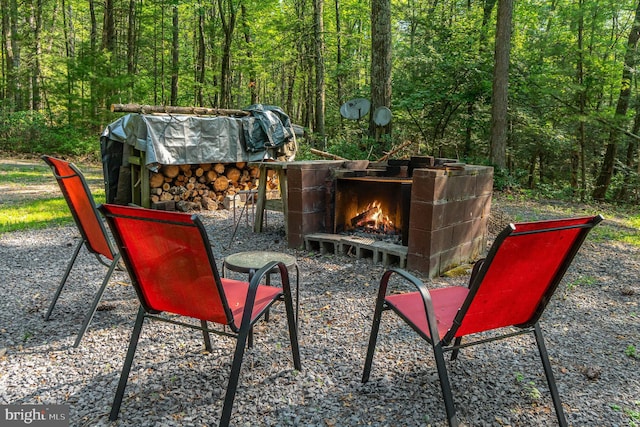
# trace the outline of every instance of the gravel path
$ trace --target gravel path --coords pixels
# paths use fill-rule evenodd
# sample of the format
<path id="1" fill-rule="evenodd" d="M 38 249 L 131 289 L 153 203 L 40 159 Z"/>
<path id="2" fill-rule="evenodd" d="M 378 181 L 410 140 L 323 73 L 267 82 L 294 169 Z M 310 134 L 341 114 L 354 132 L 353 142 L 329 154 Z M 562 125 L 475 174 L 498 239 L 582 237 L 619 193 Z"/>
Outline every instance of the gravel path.
<path id="1" fill-rule="evenodd" d="M 69 404 L 72 426 L 116 425 L 127 426 L 212 426 L 218 423 L 235 341 L 214 337 L 214 352 L 205 354 L 199 333 L 156 322 L 145 325 L 123 402 L 119 422 L 109 424 L 108 417 L 137 308 L 137 299 L 125 273 L 117 271 L 106 291 L 102 303 L 79 349 L 71 347 L 88 305 L 106 269 L 83 250 L 49 322 L 42 318 L 79 236 L 74 226 L 0 235 L 0 404 Z M 445 425 L 444 408 L 430 347 L 393 315 L 384 316 L 370 382 L 360 384 L 377 285 L 384 268 L 368 260 L 287 249 L 280 214 L 269 212 L 266 232 L 255 235 L 242 217 L 235 235 L 233 213 L 226 211 L 203 214 L 218 259 L 242 250 L 269 249 L 296 255 L 302 272 L 300 340 L 303 372 L 293 370 L 282 307 L 272 310 L 271 321 L 257 326 L 255 347 L 246 353 L 232 417 L 233 425 L 244 426 L 440 426 Z M 601 240 L 591 234 L 541 320 L 561 396 L 570 424 L 576 426 L 640 426 L 640 313 L 639 248 Z M 458 360 L 449 365 L 459 419 L 469 426 L 513 426 L 556 425 L 556 420 L 533 339 L 528 336 L 463 350 Z M 556 207 L 537 204 L 514 207 L 494 200 L 498 219 L 559 216 Z M 433 286 L 467 283 L 468 277 L 433 279 Z M 600 227 L 615 227 L 616 223 L 610 220 Z"/>

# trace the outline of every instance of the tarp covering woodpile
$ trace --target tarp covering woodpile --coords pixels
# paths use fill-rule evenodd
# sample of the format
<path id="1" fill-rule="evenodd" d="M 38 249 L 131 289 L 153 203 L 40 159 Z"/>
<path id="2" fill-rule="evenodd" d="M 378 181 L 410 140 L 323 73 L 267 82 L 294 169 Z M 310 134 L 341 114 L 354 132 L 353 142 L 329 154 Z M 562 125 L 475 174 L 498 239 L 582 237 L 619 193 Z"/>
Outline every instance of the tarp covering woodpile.
<path id="1" fill-rule="evenodd" d="M 145 153 L 146 165 L 154 171 L 160 165 L 174 165 L 219 162 L 259 161 L 266 157 L 284 157 L 288 160 L 292 160 L 296 151 L 294 135 L 290 120 L 280 108 L 258 104 L 246 108 L 247 114 L 239 117 L 180 114 L 127 114 L 106 127 L 102 135 L 103 146 L 112 141 L 126 144 Z"/>
<path id="2" fill-rule="evenodd" d="M 135 104 L 115 104 L 111 110 L 129 113 L 108 125 L 101 135 L 101 150 L 105 181 L 105 188 L 108 202 L 129 202 L 128 197 L 120 198 L 128 184 L 129 157 L 136 151 L 142 154 L 145 168 L 157 173 L 166 165 L 230 164 L 241 162 L 256 162 L 265 159 L 294 160 L 297 149 L 294 130 L 289 118 L 279 107 L 256 104 L 241 110 L 224 110 L 188 107 L 143 106 Z"/>

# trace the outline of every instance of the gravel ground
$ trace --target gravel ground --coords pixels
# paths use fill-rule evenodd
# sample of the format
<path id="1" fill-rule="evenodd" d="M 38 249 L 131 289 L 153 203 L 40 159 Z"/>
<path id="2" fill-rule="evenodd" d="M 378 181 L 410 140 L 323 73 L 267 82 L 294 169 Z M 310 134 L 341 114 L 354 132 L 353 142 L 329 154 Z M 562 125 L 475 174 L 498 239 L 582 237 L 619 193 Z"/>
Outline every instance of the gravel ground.
<path id="1" fill-rule="evenodd" d="M 119 421 L 110 424 L 108 417 L 137 309 L 136 297 L 125 272 L 116 272 L 105 293 L 103 301 L 79 349 L 71 347 L 88 305 L 106 270 L 84 248 L 49 322 L 42 318 L 79 236 L 73 226 L 36 231 L 14 232 L 0 236 L 0 404 L 69 404 L 71 426 L 117 425 L 126 426 L 210 426 L 218 424 L 235 341 L 214 336 L 214 352 L 204 352 L 200 333 L 157 322 L 145 324 L 123 402 Z M 246 352 L 232 418 L 233 425 L 361 426 L 445 426 L 444 408 L 430 347 L 393 315 L 384 315 L 370 381 L 364 385 L 360 382 L 377 288 L 384 267 L 344 255 L 323 255 L 287 248 L 280 213 L 269 212 L 265 233 L 254 234 L 243 216 L 234 234 L 234 215 L 228 211 L 202 214 L 218 258 L 243 250 L 268 249 L 296 255 L 301 271 L 300 340 L 303 370 L 294 372 L 282 306 L 272 310 L 271 320 L 257 326 L 255 347 Z M 640 426 L 640 353 L 640 326 L 639 248 L 598 239 L 590 235 L 541 320 L 563 404 L 571 426 Z M 449 365 L 459 420 L 470 426 L 507 426 L 556 425 L 556 419 L 533 338 L 527 336 L 462 350 L 459 359 Z M 560 216 L 557 206 L 537 204 L 513 205 L 494 199 L 494 217 L 499 223 L 511 217 L 527 219 Z M 433 287 L 466 283 L 468 275 L 456 278 L 433 279 Z M 599 227 L 618 227 L 615 221 L 607 221 Z"/>

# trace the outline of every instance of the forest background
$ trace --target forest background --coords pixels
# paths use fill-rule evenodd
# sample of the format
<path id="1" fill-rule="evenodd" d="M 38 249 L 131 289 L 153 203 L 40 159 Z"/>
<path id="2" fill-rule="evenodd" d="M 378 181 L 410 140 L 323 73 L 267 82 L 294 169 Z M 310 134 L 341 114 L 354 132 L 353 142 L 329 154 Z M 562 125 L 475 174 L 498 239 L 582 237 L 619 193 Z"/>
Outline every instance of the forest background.
<path id="1" fill-rule="evenodd" d="M 393 156 L 431 155 L 496 166 L 496 187 L 534 189 L 548 197 L 637 203 L 640 198 L 640 94 L 637 77 L 637 47 L 640 36 L 640 2 L 636 0 L 323 0 L 82 0 L 1 0 L 0 151 L 73 155 L 99 154 L 98 138 L 104 127 L 122 115 L 109 111 L 113 102 L 240 109 L 256 103 L 280 106 L 306 133 L 298 158 L 311 158 L 310 147 L 353 159 L 376 159 L 402 146 Z M 394 118 L 381 130 L 370 124 L 369 117 L 348 121 L 339 114 L 340 106 L 354 98 L 373 99 L 372 104 L 389 106 Z M 506 66 L 502 77 L 498 72 L 506 48 Z"/>

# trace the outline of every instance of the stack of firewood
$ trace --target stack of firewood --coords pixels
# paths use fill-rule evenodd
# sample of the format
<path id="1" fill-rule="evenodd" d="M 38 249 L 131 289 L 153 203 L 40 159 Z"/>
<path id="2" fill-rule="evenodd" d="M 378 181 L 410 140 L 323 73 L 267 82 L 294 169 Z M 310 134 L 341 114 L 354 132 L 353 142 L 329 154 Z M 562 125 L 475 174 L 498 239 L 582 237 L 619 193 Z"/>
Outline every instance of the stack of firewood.
<path id="1" fill-rule="evenodd" d="M 180 211 L 207 210 L 215 210 L 229 207 L 228 201 L 241 196 L 244 203 L 248 190 L 257 190 L 260 172 L 258 166 L 248 166 L 244 161 L 236 163 L 218 163 L 191 165 L 163 165 L 157 173 L 151 172 L 150 177 L 150 197 L 152 206 L 160 207 L 170 205 Z M 267 180 L 267 190 L 278 190 L 277 175 L 273 173 L 268 173 Z M 234 205 L 237 200 L 233 200 Z"/>

